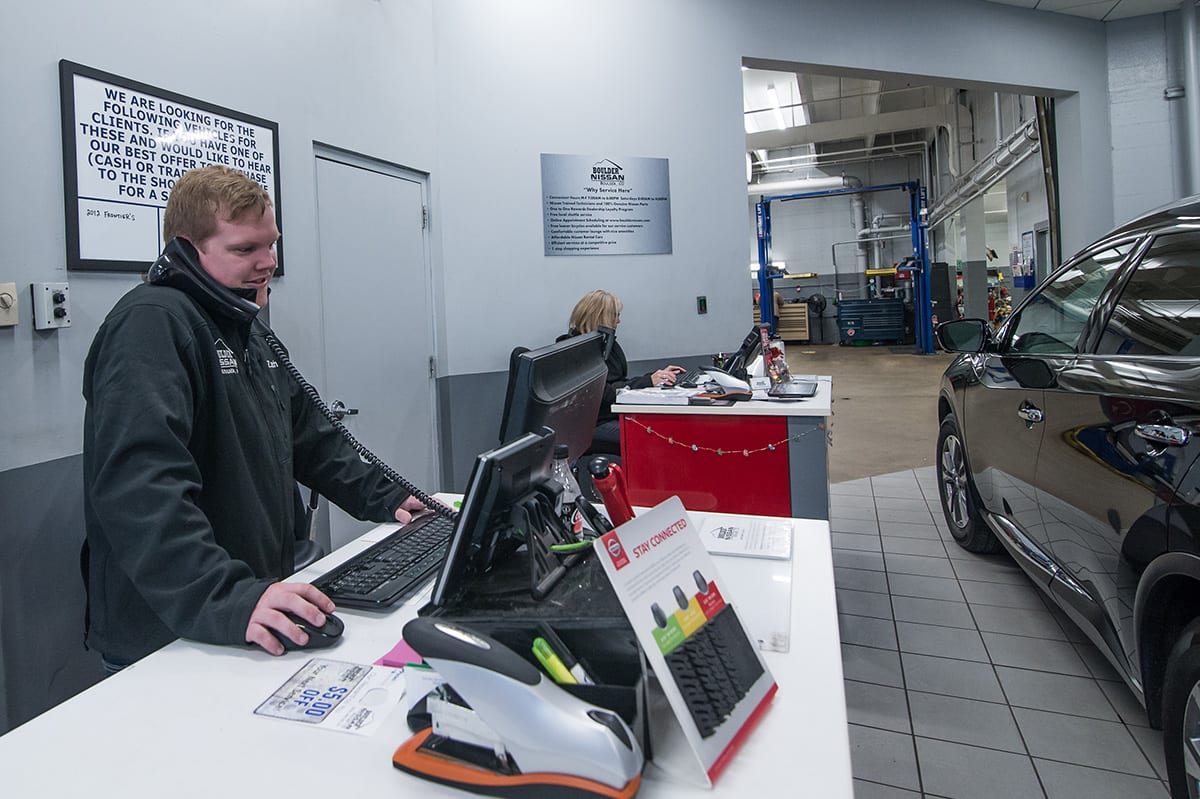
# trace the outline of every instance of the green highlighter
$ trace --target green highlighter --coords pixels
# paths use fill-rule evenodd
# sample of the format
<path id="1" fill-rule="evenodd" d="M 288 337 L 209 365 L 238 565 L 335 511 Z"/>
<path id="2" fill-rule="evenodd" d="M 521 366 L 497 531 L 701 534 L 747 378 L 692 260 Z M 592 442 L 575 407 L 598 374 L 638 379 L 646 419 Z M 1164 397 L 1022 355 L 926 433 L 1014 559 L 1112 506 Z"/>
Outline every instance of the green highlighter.
<path id="1" fill-rule="evenodd" d="M 578 684 L 578 680 L 571 673 L 546 640 L 540 636 L 533 639 L 532 651 L 538 661 L 554 681 L 561 684 Z"/>

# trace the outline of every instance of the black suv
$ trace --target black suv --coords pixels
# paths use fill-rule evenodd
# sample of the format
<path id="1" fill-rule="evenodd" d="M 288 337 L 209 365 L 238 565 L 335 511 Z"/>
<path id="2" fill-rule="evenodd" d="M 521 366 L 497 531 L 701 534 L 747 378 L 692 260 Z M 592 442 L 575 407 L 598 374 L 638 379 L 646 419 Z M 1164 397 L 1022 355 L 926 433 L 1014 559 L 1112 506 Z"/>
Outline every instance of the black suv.
<path id="1" fill-rule="evenodd" d="M 1200 200 L 1198 196 L 1148 214 L 1121 227 L 1066 262 L 1024 300 L 996 331 L 983 320 L 960 320 L 939 325 L 936 338 L 944 349 L 961 353 L 944 374 L 938 402 L 937 468 L 943 511 L 955 540 L 968 551 L 984 553 L 1006 549 L 1029 575 L 1097 645 L 1145 705 L 1150 725 L 1163 728 L 1166 759 L 1174 797 L 1200 798 L 1200 463 Z"/>

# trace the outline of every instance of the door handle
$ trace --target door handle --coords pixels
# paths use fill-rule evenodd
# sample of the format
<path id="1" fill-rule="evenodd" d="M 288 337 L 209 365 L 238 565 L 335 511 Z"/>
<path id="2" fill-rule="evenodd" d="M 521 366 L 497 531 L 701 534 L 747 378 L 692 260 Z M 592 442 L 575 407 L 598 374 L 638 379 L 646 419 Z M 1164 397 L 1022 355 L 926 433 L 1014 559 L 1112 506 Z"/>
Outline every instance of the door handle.
<path id="1" fill-rule="evenodd" d="M 1041 423 L 1044 417 L 1043 412 L 1027 401 L 1017 410 L 1018 417 L 1025 421 L 1028 428 L 1031 428 L 1033 424 Z"/>
<path id="2" fill-rule="evenodd" d="M 342 400 L 333 400 L 330 405 L 330 409 L 334 415 L 339 421 L 343 420 L 346 416 L 355 415 L 359 414 L 359 409 L 355 408 L 349 408 Z"/>
<path id="3" fill-rule="evenodd" d="M 1156 444 L 1176 446 L 1184 446 L 1190 441 L 1190 432 L 1177 426 L 1158 424 L 1137 424 L 1134 429 L 1137 436 Z"/>

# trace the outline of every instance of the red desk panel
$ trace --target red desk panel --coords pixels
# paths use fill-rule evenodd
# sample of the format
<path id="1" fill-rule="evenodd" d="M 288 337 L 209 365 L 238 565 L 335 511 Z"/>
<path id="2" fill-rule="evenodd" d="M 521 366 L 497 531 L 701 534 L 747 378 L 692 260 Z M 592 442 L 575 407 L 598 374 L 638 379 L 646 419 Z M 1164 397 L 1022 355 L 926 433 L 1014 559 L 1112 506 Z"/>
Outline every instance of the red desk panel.
<path id="1" fill-rule="evenodd" d="M 649 414 L 626 413 L 621 415 L 622 468 L 627 480 L 630 500 L 634 505 L 653 506 L 670 496 L 678 495 L 686 508 L 692 510 L 779 516 L 791 516 L 787 422 L 786 417 Z"/>

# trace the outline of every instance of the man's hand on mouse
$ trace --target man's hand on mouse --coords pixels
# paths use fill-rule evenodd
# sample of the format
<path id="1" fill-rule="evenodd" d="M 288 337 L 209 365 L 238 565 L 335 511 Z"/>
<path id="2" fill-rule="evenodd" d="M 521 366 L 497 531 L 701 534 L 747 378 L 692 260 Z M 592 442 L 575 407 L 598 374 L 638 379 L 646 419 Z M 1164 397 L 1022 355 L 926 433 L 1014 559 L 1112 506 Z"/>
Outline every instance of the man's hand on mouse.
<path id="1" fill-rule="evenodd" d="M 427 506 L 419 500 L 410 496 L 401 503 L 395 510 L 394 515 L 396 521 L 405 524 L 411 521 L 413 514 L 427 509 Z"/>
<path id="2" fill-rule="evenodd" d="M 278 582 L 271 585 L 263 593 L 251 614 L 245 637 L 247 643 L 256 644 L 272 655 L 282 655 L 285 650 L 276 635 L 282 635 L 302 646 L 308 642 L 308 635 L 285 616 L 286 611 L 304 619 L 316 627 L 321 627 L 325 622 L 325 615 L 335 611 L 334 602 L 309 583 Z"/>
<path id="3" fill-rule="evenodd" d="M 668 365 L 662 369 L 655 371 L 651 376 L 651 381 L 653 386 L 673 385 L 678 375 L 685 373 L 686 369 L 676 365 Z"/>

